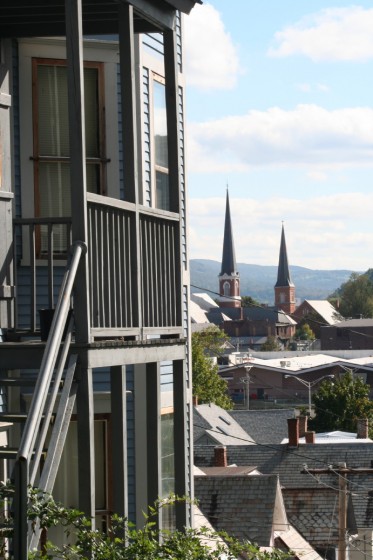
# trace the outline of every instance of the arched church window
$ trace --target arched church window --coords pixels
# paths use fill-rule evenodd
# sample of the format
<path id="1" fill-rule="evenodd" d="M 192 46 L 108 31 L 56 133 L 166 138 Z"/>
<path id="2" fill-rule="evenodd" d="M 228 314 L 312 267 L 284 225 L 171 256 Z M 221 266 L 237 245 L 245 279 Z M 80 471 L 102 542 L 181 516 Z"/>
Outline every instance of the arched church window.
<path id="1" fill-rule="evenodd" d="M 230 286 L 229 282 L 225 282 L 223 286 L 223 290 L 224 296 L 230 296 Z"/>

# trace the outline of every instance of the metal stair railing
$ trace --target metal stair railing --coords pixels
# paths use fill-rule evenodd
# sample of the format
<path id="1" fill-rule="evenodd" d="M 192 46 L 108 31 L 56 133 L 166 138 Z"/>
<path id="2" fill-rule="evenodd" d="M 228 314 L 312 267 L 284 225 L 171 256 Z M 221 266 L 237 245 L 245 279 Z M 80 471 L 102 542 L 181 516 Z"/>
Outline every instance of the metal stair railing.
<path id="1" fill-rule="evenodd" d="M 27 418 L 23 432 L 14 468 L 15 492 L 13 505 L 14 515 L 14 535 L 13 542 L 15 559 L 20 560 L 27 560 L 29 545 L 34 539 L 28 539 L 27 504 L 28 487 L 35 482 L 37 470 L 47 434 L 48 427 L 55 403 L 72 336 L 72 320 L 70 320 L 68 331 L 60 357 L 54 380 L 53 375 L 70 309 L 70 302 L 74 283 L 81 256 L 88 250 L 85 243 L 79 241 L 72 245 L 70 261 L 67 266 L 61 287 L 49 335 L 47 341 Z M 66 436 L 67 431 L 66 418 L 71 415 L 76 389 L 73 385 L 73 380 L 76 363 L 76 356 L 71 356 L 67 372 L 66 380 L 67 384 L 61 395 L 59 407 L 67 413 L 65 420 L 62 411 L 57 411 L 58 422 L 53 429 L 51 440 L 53 460 L 47 460 L 49 474 L 44 468 L 40 482 L 46 487 L 40 490 L 51 491 L 57 470 L 56 460 L 60 458 L 63 446 L 61 442 Z"/>

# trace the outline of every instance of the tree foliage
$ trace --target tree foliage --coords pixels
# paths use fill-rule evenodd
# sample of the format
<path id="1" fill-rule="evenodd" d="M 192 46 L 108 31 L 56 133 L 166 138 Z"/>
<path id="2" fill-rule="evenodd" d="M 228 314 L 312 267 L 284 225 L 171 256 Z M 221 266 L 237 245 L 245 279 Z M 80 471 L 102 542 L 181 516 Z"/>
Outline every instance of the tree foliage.
<path id="1" fill-rule="evenodd" d="M 40 550 L 35 550 L 29 553 L 29 560 L 88 560 L 92 558 L 98 560 L 219 560 L 223 557 L 227 560 L 243 557 L 249 560 L 284 560 L 288 557 L 278 549 L 271 552 L 261 552 L 255 544 L 240 542 L 223 532 L 216 532 L 207 528 L 176 530 L 157 529 L 156 520 L 162 508 L 174 507 L 176 502 L 188 500 L 174 496 L 158 501 L 144 518 L 144 528 L 136 529 L 123 517 L 112 515 L 106 532 L 92 529 L 90 521 L 80 512 L 56 503 L 51 495 L 29 488 L 28 518 L 32 525 L 38 520 L 44 530 L 60 524 L 64 529 L 66 543 L 60 547 L 48 541 Z M 3 505 L 5 500 L 12 499 L 15 490 L 12 486 L 2 484 L 0 488 L 0 500 Z M 13 531 L 10 516 L 3 515 L 8 523 L 6 536 L 2 532 L 2 542 L 5 543 L 7 538 L 12 536 Z M 4 559 L 15 560 L 6 550 L 5 545 L 2 550 Z"/>
<path id="2" fill-rule="evenodd" d="M 278 341 L 277 337 L 276 337 L 272 335 L 267 337 L 267 341 L 262 344 L 260 350 L 263 351 L 279 351 L 281 350 L 281 346 Z"/>
<path id="3" fill-rule="evenodd" d="M 368 418 L 369 424 L 369 433 L 373 436 L 373 403 L 369 399 L 370 386 L 365 383 L 360 376 L 354 376 L 350 370 L 337 378 L 332 382 L 329 380 L 324 380 L 317 391 L 313 395 L 313 399 L 315 414 L 315 418 L 311 419 L 310 426 L 315 430 L 320 432 L 338 430 L 356 432 L 358 419 Z"/>
<path id="4" fill-rule="evenodd" d="M 295 336 L 296 339 L 305 340 L 315 340 L 315 335 L 309 324 L 307 322 L 303 322 L 303 324 L 298 324 L 298 328 L 296 329 Z"/>
<path id="5" fill-rule="evenodd" d="M 224 351 L 224 346 L 228 340 L 227 337 L 218 327 L 212 326 L 202 331 L 193 333 L 192 336 L 192 364 L 193 386 L 193 396 L 198 398 L 198 403 L 213 403 L 223 408 L 228 410 L 233 408 L 233 404 L 227 392 L 227 381 L 220 377 L 218 373 L 218 366 L 214 364 L 211 358 L 221 356 Z"/>
<path id="6" fill-rule="evenodd" d="M 262 305 L 256 300 L 250 296 L 241 296 L 241 306 L 244 307 L 261 307 Z"/>
<path id="7" fill-rule="evenodd" d="M 338 311 L 345 317 L 352 317 L 373 318 L 373 281 L 371 277 L 371 270 L 364 274 L 353 273 L 348 281 L 341 285 L 341 287 L 328 299 L 332 300 L 339 299 L 339 307 Z"/>

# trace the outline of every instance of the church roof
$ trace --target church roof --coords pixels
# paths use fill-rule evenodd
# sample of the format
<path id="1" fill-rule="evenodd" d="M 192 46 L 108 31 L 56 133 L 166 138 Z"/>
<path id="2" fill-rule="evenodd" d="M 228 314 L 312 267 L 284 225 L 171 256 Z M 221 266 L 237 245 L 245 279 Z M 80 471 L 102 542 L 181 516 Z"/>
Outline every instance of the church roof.
<path id="1" fill-rule="evenodd" d="M 277 281 L 274 287 L 283 287 L 288 286 L 293 287 L 294 285 L 292 282 L 289 269 L 286 244 L 285 238 L 284 227 L 282 224 L 282 229 L 280 250 L 279 257 L 278 274 Z"/>
<path id="2" fill-rule="evenodd" d="M 220 275 L 221 276 L 225 274 L 228 275 L 237 274 L 235 254 L 233 235 L 232 225 L 231 220 L 229 198 L 228 190 L 227 189 L 226 200 L 226 209 L 225 218 L 224 235 L 223 246 L 222 263 Z"/>

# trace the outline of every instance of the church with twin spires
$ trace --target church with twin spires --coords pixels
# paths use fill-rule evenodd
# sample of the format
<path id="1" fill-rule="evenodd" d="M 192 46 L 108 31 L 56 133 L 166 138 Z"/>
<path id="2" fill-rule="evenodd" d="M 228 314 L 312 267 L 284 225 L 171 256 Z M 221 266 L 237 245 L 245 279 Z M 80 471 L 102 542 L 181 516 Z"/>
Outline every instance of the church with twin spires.
<path id="1" fill-rule="evenodd" d="M 219 278 L 219 294 L 217 301 L 222 319 L 219 325 L 231 337 L 267 338 L 269 336 L 276 336 L 285 343 L 295 335 L 296 322 L 291 316 L 295 310 L 295 287 L 292 281 L 289 268 L 284 228 L 282 223 L 281 238 L 277 279 L 274 289 L 274 306 L 259 306 L 241 307 L 240 277 L 236 262 L 231 214 L 228 189 L 227 188 L 222 260 Z M 216 320 L 219 314 L 215 312 Z"/>

